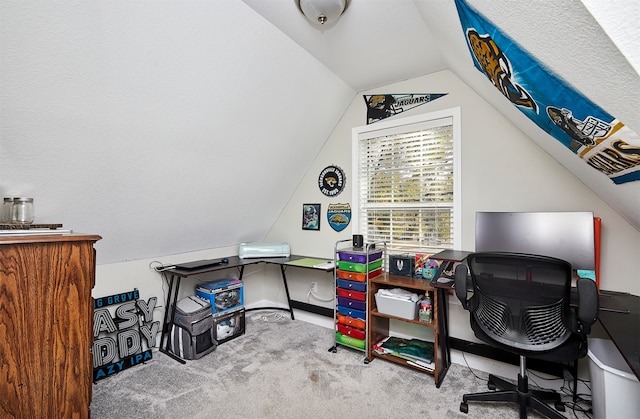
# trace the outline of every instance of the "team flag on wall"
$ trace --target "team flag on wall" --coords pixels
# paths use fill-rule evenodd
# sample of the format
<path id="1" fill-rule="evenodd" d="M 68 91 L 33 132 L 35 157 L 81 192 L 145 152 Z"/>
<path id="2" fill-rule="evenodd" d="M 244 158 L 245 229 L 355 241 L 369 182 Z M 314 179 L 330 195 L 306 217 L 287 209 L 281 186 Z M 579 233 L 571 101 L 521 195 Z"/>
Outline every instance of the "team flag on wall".
<path id="1" fill-rule="evenodd" d="M 446 94 L 394 94 L 364 95 L 364 99 L 367 106 L 367 124 L 375 122 L 403 112 L 429 102 L 446 95 Z"/>
<path id="2" fill-rule="evenodd" d="M 456 5 L 466 40 L 476 68 L 487 76 L 491 83 L 510 101 L 541 128 L 563 144 L 592 167 L 606 175 L 617 185 L 640 180 L 640 136 L 549 71 L 481 15 L 466 4 L 464 0 L 456 0 Z"/>

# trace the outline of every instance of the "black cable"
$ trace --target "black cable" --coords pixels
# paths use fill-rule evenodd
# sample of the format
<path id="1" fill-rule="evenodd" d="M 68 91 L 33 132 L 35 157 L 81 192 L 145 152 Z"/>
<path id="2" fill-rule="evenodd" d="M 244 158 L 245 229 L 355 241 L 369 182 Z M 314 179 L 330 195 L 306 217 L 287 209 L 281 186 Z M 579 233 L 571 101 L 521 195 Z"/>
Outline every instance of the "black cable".
<path id="1" fill-rule="evenodd" d="M 489 382 L 489 380 L 478 376 L 469 365 L 466 359 L 465 353 L 462 350 L 461 353 L 462 355 L 466 365 L 469 370 L 474 376 L 476 379 L 484 381 Z"/>

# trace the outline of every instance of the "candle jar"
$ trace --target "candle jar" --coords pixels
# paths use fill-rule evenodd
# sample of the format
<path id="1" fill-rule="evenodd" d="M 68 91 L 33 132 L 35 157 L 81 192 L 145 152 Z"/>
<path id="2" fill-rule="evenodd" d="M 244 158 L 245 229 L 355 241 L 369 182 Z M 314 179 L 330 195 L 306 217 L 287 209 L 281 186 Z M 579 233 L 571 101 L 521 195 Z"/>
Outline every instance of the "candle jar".
<path id="1" fill-rule="evenodd" d="M 33 198 L 17 197 L 13 199 L 11 222 L 18 224 L 32 224 L 35 218 Z"/>
<path id="2" fill-rule="evenodd" d="M 11 223 L 12 221 L 12 214 L 13 198 L 7 197 L 5 197 L 4 200 L 1 211 L 1 215 L 0 222 L 3 223 Z"/>

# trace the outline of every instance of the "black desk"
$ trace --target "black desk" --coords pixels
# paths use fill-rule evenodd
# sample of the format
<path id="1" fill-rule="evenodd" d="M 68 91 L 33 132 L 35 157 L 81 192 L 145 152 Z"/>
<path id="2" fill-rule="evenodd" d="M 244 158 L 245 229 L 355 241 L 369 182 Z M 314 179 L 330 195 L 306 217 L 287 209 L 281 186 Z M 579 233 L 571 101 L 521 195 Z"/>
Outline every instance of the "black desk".
<path id="1" fill-rule="evenodd" d="M 609 298 L 614 299 L 628 309 L 628 313 L 616 311 L 610 311 L 605 308 L 600 310 L 598 320 L 629 366 L 640 381 L 640 297 L 626 293 L 620 293 L 602 290 L 600 295 L 605 295 Z"/>
<path id="2" fill-rule="evenodd" d="M 307 259 L 318 259 L 304 256 L 292 255 L 288 257 L 250 258 L 241 259 L 237 256 L 231 256 L 226 258 L 228 262 L 193 270 L 186 270 L 175 268 L 165 270 L 161 272 L 168 276 L 169 288 L 166 301 L 165 312 L 161 336 L 160 351 L 183 364 L 185 361 L 175 355 L 169 350 L 170 338 L 169 332 L 175 316 L 175 309 L 178 297 L 181 279 L 222 270 L 236 268 L 239 272 L 239 279 L 242 280 L 245 266 L 263 263 L 279 265 L 287 300 L 287 307 L 255 307 L 245 311 L 271 309 L 284 310 L 289 312 L 292 320 L 294 319 L 294 315 L 285 272 L 286 268 L 290 266 L 309 269 L 313 269 L 317 271 L 332 272 L 334 268 L 320 268 L 299 263 Z"/>
<path id="3" fill-rule="evenodd" d="M 629 366 L 640 381 L 640 297 L 630 294 L 604 290 L 600 290 L 600 307 L 598 320 Z M 446 250 L 430 257 L 433 259 L 456 262 L 460 262 L 473 252 L 450 250 Z M 432 282 L 432 286 L 436 288 L 452 290 L 454 283 L 438 283 L 436 279 L 441 274 L 440 269 Z M 573 304 L 577 301 L 577 293 L 574 287 L 571 294 Z"/>

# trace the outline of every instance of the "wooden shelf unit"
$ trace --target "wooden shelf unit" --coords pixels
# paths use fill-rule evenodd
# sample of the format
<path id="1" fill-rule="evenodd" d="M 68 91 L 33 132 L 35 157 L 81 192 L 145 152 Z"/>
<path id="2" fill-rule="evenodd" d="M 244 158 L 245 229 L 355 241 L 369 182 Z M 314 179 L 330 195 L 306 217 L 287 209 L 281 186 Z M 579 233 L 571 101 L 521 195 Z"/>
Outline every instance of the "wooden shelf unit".
<path id="1" fill-rule="evenodd" d="M 367 322 L 368 328 L 367 351 L 367 357 L 370 363 L 376 358 L 380 358 L 433 375 L 436 386 L 439 387 L 449 366 L 448 356 L 445 356 L 447 343 L 446 330 L 443 326 L 443 319 L 439 312 L 439 304 L 446 304 L 446 294 L 440 292 L 431 286 L 429 280 L 385 274 L 369 279 L 368 290 L 368 317 Z M 405 359 L 386 354 L 379 354 L 373 349 L 374 345 L 390 335 L 390 322 L 391 319 L 433 329 L 434 358 L 432 371 L 411 365 Z M 411 320 L 378 312 L 374 295 L 380 288 L 397 288 L 407 289 L 423 296 L 428 291 L 432 304 L 432 317 L 431 322 L 424 322 L 417 319 Z"/>

